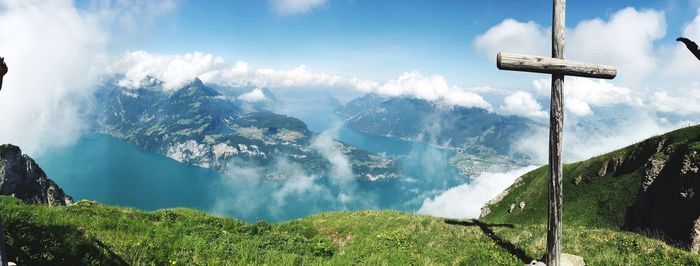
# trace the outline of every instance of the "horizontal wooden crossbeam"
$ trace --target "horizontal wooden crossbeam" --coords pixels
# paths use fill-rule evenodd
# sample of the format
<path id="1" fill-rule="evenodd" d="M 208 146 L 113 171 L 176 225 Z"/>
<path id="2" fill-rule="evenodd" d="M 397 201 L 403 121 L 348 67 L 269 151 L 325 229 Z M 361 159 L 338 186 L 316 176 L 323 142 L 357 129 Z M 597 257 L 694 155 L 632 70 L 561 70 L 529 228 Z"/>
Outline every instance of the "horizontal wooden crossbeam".
<path id="1" fill-rule="evenodd" d="M 615 68 L 611 66 L 590 64 L 580 62 L 561 59 L 537 56 L 524 55 L 499 52 L 497 56 L 497 65 L 498 69 L 528 72 L 544 73 L 595 78 L 611 79 L 615 78 L 617 72 Z"/>

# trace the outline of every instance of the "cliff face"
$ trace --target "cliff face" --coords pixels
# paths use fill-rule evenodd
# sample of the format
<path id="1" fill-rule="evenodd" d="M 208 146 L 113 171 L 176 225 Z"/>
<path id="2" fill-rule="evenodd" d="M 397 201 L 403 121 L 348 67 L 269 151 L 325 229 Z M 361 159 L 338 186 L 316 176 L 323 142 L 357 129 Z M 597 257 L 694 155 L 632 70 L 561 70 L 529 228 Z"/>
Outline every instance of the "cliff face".
<path id="1" fill-rule="evenodd" d="M 655 153 L 647 157 L 641 169 L 641 179 L 642 183 L 633 206 L 628 209 L 625 226 L 630 229 L 640 229 L 663 232 L 667 237 L 687 244 L 693 252 L 700 252 L 700 217 L 700 195 L 695 194 L 700 191 L 700 153 L 694 147 L 686 145 L 674 145 L 662 138 L 656 142 L 657 149 Z"/>
<path id="2" fill-rule="evenodd" d="M 676 244 L 684 245 L 694 252 L 700 253 L 700 189 L 700 126 L 693 126 L 651 138 L 625 148 L 584 161 L 568 164 L 564 168 L 564 224 L 572 224 L 650 232 Z M 500 196 L 487 204 L 482 210 L 483 219 L 491 222 L 512 223 L 545 223 L 547 215 L 547 167 L 545 166 L 523 176 Z M 528 207 L 521 211 L 509 212 L 509 206 L 522 201 L 526 202 Z"/>
<path id="3" fill-rule="evenodd" d="M 26 203 L 37 204 L 60 205 L 65 205 L 71 201 L 70 197 L 66 196 L 61 188 L 54 182 L 48 178 L 44 172 L 30 156 L 23 155 L 19 147 L 7 144 L 0 146 L 0 195 L 10 195 L 20 199 Z"/>

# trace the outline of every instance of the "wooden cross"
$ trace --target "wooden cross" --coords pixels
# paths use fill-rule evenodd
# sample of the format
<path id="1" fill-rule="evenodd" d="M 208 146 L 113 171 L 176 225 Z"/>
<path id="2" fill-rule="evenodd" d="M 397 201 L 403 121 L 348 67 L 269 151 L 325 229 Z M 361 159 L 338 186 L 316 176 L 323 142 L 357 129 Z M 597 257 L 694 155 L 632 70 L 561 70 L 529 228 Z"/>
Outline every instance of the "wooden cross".
<path id="1" fill-rule="evenodd" d="M 596 65 L 572 61 L 564 59 L 565 21 L 565 10 L 566 0 L 553 0 L 552 51 L 552 58 L 525 55 L 521 55 L 499 52 L 497 56 L 497 67 L 502 70 L 509 70 L 552 74 L 549 141 L 549 156 L 548 221 L 547 248 L 546 265 L 553 266 L 560 265 L 562 230 L 562 166 L 561 162 L 563 115 L 563 85 L 565 75 L 596 78 L 613 79 L 617 73 L 616 69 L 610 66 Z"/>

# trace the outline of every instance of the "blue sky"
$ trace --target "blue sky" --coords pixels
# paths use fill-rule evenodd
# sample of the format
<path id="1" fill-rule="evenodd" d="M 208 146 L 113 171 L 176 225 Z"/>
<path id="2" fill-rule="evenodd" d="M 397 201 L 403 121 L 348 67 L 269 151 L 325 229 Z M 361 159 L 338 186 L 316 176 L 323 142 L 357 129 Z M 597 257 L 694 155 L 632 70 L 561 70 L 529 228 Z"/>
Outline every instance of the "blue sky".
<path id="1" fill-rule="evenodd" d="M 347 92 L 348 97 L 370 92 L 390 96 L 414 97 L 450 106 L 477 107 L 501 114 L 518 115 L 547 122 L 548 75 L 498 71 L 495 66 L 495 54 L 500 51 L 547 55 L 550 48 L 551 1 L 462 1 L 298 0 L 220 1 L 153 0 L 0 0 L 0 25 L 11 25 L 0 29 L 0 55 L 6 57 L 11 73 L 5 77 L 0 105 L 0 113 L 13 113 L 2 122 L 14 130 L 0 130 L 0 141 L 20 144 L 28 150 L 73 142 L 87 124 L 80 111 L 105 76 L 120 74 L 119 86 L 136 87 L 147 76 L 164 80 L 164 89 L 177 89 L 197 77 L 210 84 L 255 86 L 276 89 L 294 88 L 323 89 L 330 93 Z M 568 2 L 566 58 L 618 67 L 618 77 L 613 81 L 567 78 L 565 85 L 565 105 L 569 120 L 598 115 L 601 109 L 647 114 L 647 122 L 632 131 L 641 132 L 636 139 L 693 122 L 700 116 L 700 64 L 675 38 L 681 34 L 700 42 L 700 0 L 618 1 L 577 1 Z M 601 144 L 601 152 L 611 147 Z"/>
<path id="2" fill-rule="evenodd" d="M 449 80 L 466 86 L 497 82 L 493 60 L 475 52 L 472 43 L 475 37 L 507 18 L 525 22 L 532 20 L 543 26 L 550 26 L 551 1 L 425 1 L 417 0 L 401 1 L 330 0 L 307 12 L 292 14 L 281 14 L 275 11 L 270 1 L 179 1 L 173 11 L 161 17 L 139 34 L 115 42 L 114 50 L 144 50 L 155 53 L 179 54 L 194 51 L 213 53 L 226 59 L 246 61 L 256 65 L 274 68 L 290 68 L 302 64 L 312 69 L 340 75 L 382 80 L 393 78 L 406 71 L 417 70 L 422 73 L 443 75 Z M 697 1 L 569 1 L 567 11 L 567 26 L 574 26 L 580 21 L 599 17 L 605 19 L 618 10 L 630 6 L 640 10 L 649 8 L 666 12 L 667 35 L 658 42 L 672 42 L 680 33 L 684 24 L 692 20 L 696 13 Z M 87 5 L 78 1 L 78 6 Z"/>

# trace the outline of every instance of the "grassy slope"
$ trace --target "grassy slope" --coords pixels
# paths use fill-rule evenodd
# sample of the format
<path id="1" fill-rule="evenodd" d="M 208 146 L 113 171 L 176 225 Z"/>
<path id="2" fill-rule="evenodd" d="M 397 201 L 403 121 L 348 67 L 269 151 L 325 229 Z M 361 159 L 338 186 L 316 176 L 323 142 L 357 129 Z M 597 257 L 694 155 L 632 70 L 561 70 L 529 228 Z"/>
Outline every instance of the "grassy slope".
<path id="1" fill-rule="evenodd" d="M 542 225 L 489 225 L 474 221 L 447 222 L 441 219 L 392 211 L 370 211 L 326 213 L 280 224 L 255 223 L 249 224 L 230 218 L 217 217 L 186 209 L 171 209 L 152 212 L 143 212 L 128 208 L 112 207 L 84 201 L 69 207 L 52 207 L 24 204 L 14 198 L 0 197 L 0 218 L 8 231 L 6 239 L 11 260 L 26 264 L 158 264 L 185 264 L 190 263 L 204 265 L 233 264 L 331 264 L 335 265 L 366 264 L 390 264 L 395 265 L 418 264 L 517 265 L 543 254 L 546 228 Z M 583 255 L 589 264 L 660 264 L 700 265 L 700 257 L 670 246 L 662 242 L 635 234 L 606 229 L 585 229 L 569 225 L 565 230 L 568 241 L 564 251 Z"/>
<path id="2" fill-rule="evenodd" d="M 326 213 L 280 224 L 255 223 L 249 224 L 230 218 L 217 217 L 187 209 L 174 209 L 146 212 L 127 208 L 113 207 L 84 201 L 69 207 L 50 207 L 24 204 L 11 197 L 0 197 L 0 220 L 7 230 L 6 239 L 11 260 L 24 264 L 183 264 L 192 262 L 201 265 L 224 264 L 426 264 L 517 265 L 542 256 L 546 240 L 546 168 L 541 168 L 525 175 L 516 187 L 498 204 L 491 206 L 492 213 L 481 221 L 461 221 L 448 223 L 444 220 L 393 211 L 370 211 Z M 574 176 L 595 176 L 602 163 L 615 156 L 624 156 L 638 147 L 634 145 L 589 160 L 565 166 L 564 252 L 582 255 L 590 265 L 610 264 L 617 265 L 700 265 L 700 256 L 670 246 L 662 241 L 619 230 L 624 218 L 624 209 L 631 205 L 640 184 L 639 171 L 620 176 L 595 178 L 574 186 Z M 700 149 L 700 126 L 695 126 L 663 135 L 681 149 Z M 507 209 L 511 203 L 526 201 L 526 209 L 507 214 Z"/>
<path id="3" fill-rule="evenodd" d="M 617 230 L 623 226 L 627 207 L 632 206 L 641 185 L 641 178 L 642 168 L 630 173 L 614 176 L 610 173 L 603 177 L 597 177 L 597 173 L 604 163 L 615 157 L 624 157 L 636 150 L 641 149 L 642 142 L 625 148 L 583 161 L 565 165 L 563 181 L 564 201 L 564 210 L 563 217 L 565 226 L 583 226 L 599 228 L 608 228 Z M 510 192 L 499 202 L 490 207 L 492 212 L 482 220 L 488 222 L 522 224 L 545 224 L 547 217 L 547 177 L 548 167 L 544 166 L 525 175 L 512 187 Z M 700 125 L 681 129 L 646 140 L 652 143 L 659 138 L 665 138 L 669 144 L 679 151 L 687 149 L 700 149 Z M 509 206 L 522 201 L 526 202 L 526 208 L 521 210 L 517 207 L 513 213 L 508 213 Z M 579 176 L 594 177 L 575 186 L 574 179 Z"/>

